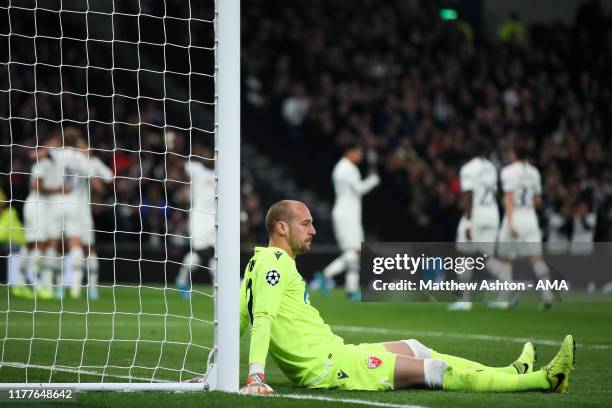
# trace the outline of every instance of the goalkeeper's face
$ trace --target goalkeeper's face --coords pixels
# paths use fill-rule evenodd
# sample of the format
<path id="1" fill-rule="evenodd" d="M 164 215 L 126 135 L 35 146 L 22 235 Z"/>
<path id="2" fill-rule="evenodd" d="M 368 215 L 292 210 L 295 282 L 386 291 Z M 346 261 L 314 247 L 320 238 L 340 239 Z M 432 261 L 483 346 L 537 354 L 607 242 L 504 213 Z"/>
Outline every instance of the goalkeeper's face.
<path id="1" fill-rule="evenodd" d="M 295 256 L 309 251 L 316 231 L 314 227 L 312 217 L 307 207 L 302 204 L 296 204 L 293 209 L 293 215 L 292 219 L 288 224 L 287 241 Z"/>

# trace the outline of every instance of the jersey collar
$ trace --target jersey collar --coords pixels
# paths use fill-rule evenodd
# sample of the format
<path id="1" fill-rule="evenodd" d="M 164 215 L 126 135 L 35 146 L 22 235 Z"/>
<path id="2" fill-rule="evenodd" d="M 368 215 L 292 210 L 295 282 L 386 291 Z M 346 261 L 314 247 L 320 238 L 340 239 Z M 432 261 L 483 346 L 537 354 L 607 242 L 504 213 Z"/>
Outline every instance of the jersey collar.
<path id="1" fill-rule="evenodd" d="M 295 260 L 289 256 L 287 252 L 281 248 L 273 246 L 264 247 L 260 246 L 253 247 L 255 252 L 272 251 L 275 255 L 279 253 L 281 255 L 277 255 L 277 259 L 281 257 L 280 256 L 284 255 L 289 259 L 295 262 Z"/>

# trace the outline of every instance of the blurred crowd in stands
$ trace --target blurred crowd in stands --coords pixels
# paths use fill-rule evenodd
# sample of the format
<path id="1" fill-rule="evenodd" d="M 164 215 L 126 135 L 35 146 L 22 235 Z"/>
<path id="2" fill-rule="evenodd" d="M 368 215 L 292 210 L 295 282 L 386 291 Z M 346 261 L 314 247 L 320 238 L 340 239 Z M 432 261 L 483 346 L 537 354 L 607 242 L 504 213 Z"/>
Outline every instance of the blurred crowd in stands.
<path id="1" fill-rule="evenodd" d="M 274 161 L 289 167 L 299 186 L 310 189 L 326 200 L 333 201 L 330 175 L 343 143 L 356 137 L 378 153 L 382 186 L 364 199 L 365 231 L 380 240 L 453 241 L 460 213 L 458 169 L 473 156 L 470 140 L 476 136 L 488 139 L 493 162 L 503 165 L 505 147 L 518 143 L 526 147 L 542 174 L 544 187 L 542 219 L 552 233 L 569 239 L 576 221 L 592 227 L 595 240 L 612 242 L 612 16 L 606 16 L 595 1 L 583 4 L 572 25 L 557 24 L 524 27 L 516 14 L 494 28 L 464 20 L 440 21 L 432 2 L 362 0 L 357 8 L 353 2 L 314 0 L 305 3 L 276 0 L 252 0 L 242 10 L 242 137 Z M 188 125 L 182 119 L 172 128 L 165 128 L 171 121 L 170 107 L 153 97 L 136 100 L 116 94 L 134 95 L 134 70 L 118 70 L 110 77 L 111 51 L 105 44 L 88 41 L 90 49 L 83 52 L 83 41 L 64 39 L 38 38 L 34 55 L 31 38 L 13 37 L 10 70 L 3 64 L 0 82 L 4 96 L 10 88 L 10 98 L 0 99 L 0 186 L 19 209 L 28 192 L 29 152 L 36 144 L 37 136 L 56 130 L 60 121 L 79 126 L 89 138 L 92 151 L 115 170 L 117 177 L 113 187 L 92 199 L 99 241 L 125 239 L 137 243 L 139 235 L 153 246 L 163 245 L 164 235 L 178 247 L 186 247 L 187 241 L 173 235 L 187 235 L 186 211 L 189 207 L 189 192 L 183 164 L 190 152 Z M 244 244 L 264 240 L 263 203 L 254 175 L 243 165 L 241 229 Z M 13 18 L 12 32 L 33 35 L 30 18 Z M 211 146 L 212 136 L 205 131 L 193 130 L 191 143 Z M 56 18 L 39 12 L 38 28 L 45 29 L 43 18 Z M 0 51 L 2 63 L 8 62 L 7 46 Z M 107 68 L 74 69 L 87 65 Z M 124 236 L 111 234 L 123 230 Z"/>
<path id="2" fill-rule="evenodd" d="M 361 1 L 358 8 L 351 2 L 311 1 L 306 6 L 298 2 L 253 0 L 243 12 L 243 135 L 273 157 L 282 157 L 300 183 L 332 201 L 330 174 L 344 141 L 354 137 L 379 153 L 379 169 L 384 185 L 364 199 L 364 220 L 367 232 L 380 240 L 453 241 L 460 212 L 458 169 L 473 156 L 470 140 L 482 136 L 490 143 L 492 161 L 502 167 L 506 146 L 521 144 L 529 150 L 531 160 L 542 171 L 544 207 L 541 221 L 560 239 L 570 239 L 576 222 L 591 227 L 595 240 L 612 241 L 612 34 L 612 16 L 606 16 L 596 0 L 582 3 L 572 25 L 555 24 L 525 27 L 516 13 L 493 28 L 461 19 L 444 21 L 439 18 L 433 2 L 385 1 Z"/>

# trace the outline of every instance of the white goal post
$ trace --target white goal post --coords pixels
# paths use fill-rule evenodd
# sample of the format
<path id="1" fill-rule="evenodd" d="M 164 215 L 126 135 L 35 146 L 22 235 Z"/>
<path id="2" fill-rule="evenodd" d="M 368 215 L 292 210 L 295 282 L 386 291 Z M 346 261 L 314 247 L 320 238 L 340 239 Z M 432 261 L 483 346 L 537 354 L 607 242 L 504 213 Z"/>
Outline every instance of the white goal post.
<path id="1" fill-rule="evenodd" d="M 117 166 L 116 154 L 122 142 L 115 132 L 116 126 L 138 127 L 139 148 L 126 152 L 139 157 L 141 175 L 114 176 L 111 202 L 98 205 L 115 211 L 113 238 L 114 255 L 100 258 L 100 264 L 112 265 L 114 279 L 112 283 L 101 282 L 98 286 L 113 296 L 106 309 L 86 295 L 84 299 L 66 300 L 63 294 L 55 299 L 43 301 L 36 297 L 28 304 L 12 296 L 10 280 L 0 283 L 0 289 L 7 292 L 0 299 L 0 389 L 43 389 L 72 388 L 78 391 L 191 391 L 214 390 L 237 392 L 239 387 L 240 185 L 240 0 L 214 0 L 214 18 L 210 21 L 195 17 L 196 23 L 214 23 L 214 46 L 192 45 L 192 7 L 201 0 L 183 0 L 188 17 L 172 17 L 164 0 L 162 17 L 144 11 L 140 3 L 155 4 L 138 0 L 138 33 L 142 18 L 164 22 L 163 44 L 151 44 L 138 38 L 137 43 L 115 38 L 115 19 L 133 16 L 115 11 L 114 1 L 109 15 L 89 9 L 97 0 L 78 1 L 60 0 L 59 9 L 46 9 L 46 1 L 9 0 L 0 6 L 11 24 L 0 36 L 10 47 L 0 55 L 0 70 L 6 70 L 6 89 L 0 89 L 0 97 L 8 99 L 0 114 L 0 120 L 10 132 L 6 139 L 0 138 L 0 146 L 12 160 L 16 149 L 39 152 L 39 119 L 61 128 L 62 142 L 64 146 L 64 127 L 75 124 L 81 127 L 89 144 L 89 132 L 93 125 L 108 126 L 112 131 L 111 147 L 91 148 L 93 157 L 98 153 L 110 156 Z M 170 212 L 191 214 L 192 207 L 187 211 L 168 204 L 167 184 L 171 182 L 190 186 L 192 182 L 171 180 L 168 170 L 169 155 L 188 163 L 197 155 L 191 152 L 192 132 L 214 133 L 215 209 L 216 244 L 214 250 L 215 269 L 211 291 L 192 290 L 203 299 L 196 307 L 191 298 L 176 309 L 187 310 L 183 316 L 169 304 L 180 296 L 167 271 L 185 264 L 169 258 L 171 241 L 189 240 L 189 233 L 170 232 Z M 127 210 L 132 208 L 140 219 L 139 257 L 125 260 L 116 250 L 122 245 L 116 214 L 121 205 Z M 111 72 L 112 96 L 90 91 L 91 69 L 101 72 L 129 71 L 137 77 L 138 95 L 122 94 Z M 39 33 L 36 16 L 55 14 L 61 18 L 81 18 L 85 25 L 85 38 L 55 37 Z M 174 72 L 166 60 L 166 48 L 214 52 L 214 74 L 200 72 L 188 55 L 189 72 Z M 163 214 L 161 232 L 151 234 L 166 253 L 164 263 L 143 257 L 143 207 Z M 172 153 L 167 139 L 163 141 L 165 152 L 160 153 L 143 145 L 141 124 L 162 133 L 164 140 L 168 131 L 189 135 L 189 155 Z M 163 46 L 163 70 L 145 68 L 141 59 L 141 46 Z M 86 103 L 87 118 L 65 119 L 63 92 L 81 99 Z M 68 70 L 83 68 L 88 82 L 84 92 L 66 91 L 62 79 Z M 163 75 L 163 97 L 141 95 L 140 80 L 147 74 Z M 142 183 L 150 181 L 163 185 L 166 202 L 161 208 L 145 202 Z M 138 184 L 140 204 L 122 205 L 115 182 L 119 180 Z M 43 61 L 36 51 L 38 39 L 58 42 L 60 55 L 58 64 Z M 162 125 L 156 126 L 140 116 L 142 99 L 163 105 Z M 90 39 L 90 18 L 108 18 L 112 40 Z M 33 40 L 35 61 L 20 61 L 11 45 L 13 38 Z M 192 94 L 196 76 L 214 78 L 214 93 L 207 102 Z M 115 65 L 120 55 L 115 46 L 134 46 L 138 53 L 138 66 L 129 69 Z M 130 261 L 138 270 L 139 285 L 132 286 L 122 281 L 115 269 L 116 263 Z M 143 172 L 143 156 L 163 155 L 164 176 L 159 179 Z M 138 124 L 130 123 L 115 113 L 118 99 L 137 102 Z M 59 96 L 61 117 L 53 118 L 38 110 L 37 98 Z M 112 67 L 97 66 L 88 44 L 110 45 Z M 59 92 L 38 89 L 37 76 L 42 71 L 52 72 L 59 71 Z M 185 23 L 189 31 L 182 34 L 189 45 L 172 44 L 166 31 L 166 22 Z M 214 108 L 214 130 L 200 129 L 191 117 L 208 105 Z M 70 42 L 84 47 L 86 61 L 83 66 L 64 61 L 64 49 Z M 91 114 L 90 102 L 97 98 L 110 98 L 112 121 Z M 166 77 L 189 78 L 185 100 L 167 90 Z M 14 122 L 26 123 L 35 134 L 33 146 L 23 146 L 14 130 Z M 170 123 L 171 104 L 187 106 L 189 114 L 187 127 Z M 34 17 L 34 35 L 11 31 L 22 22 L 14 21 L 22 12 Z M 146 261 L 163 269 L 161 284 L 151 284 L 146 281 Z M 33 98 L 33 113 L 17 111 L 12 98 L 18 94 Z M 14 168 L 11 160 L 9 172 L 0 167 L 0 177 L 22 176 L 28 182 L 32 174 L 22 168 Z M 212 345 L 201 344 L 196 337 L 208 324 L 214 333 Z M 10 242 L 8 255 L 0 252 L 0 263 L 25 256 Z M 85 334 L 83 339 L 71 338 L 64 330 L 71 320 Z M 6 207 L 21 208 L 25 200 L 13 198 L 13 185 L 7 194 Z M 13 72 L 20 69 L 31 70 L 34 84 L 28 85 Z M 64 363 L 60 358 L 68 350 L 77 350 L 76 363 Z M 203 362 L 200 372 L 188 365 L 195 352 Z M 11 370 L 25 370 L 25 380 L 11 381 Z M 125 339 L 118 328 L 132 326 L 134 336 Z M 215 311 L 199 316 L 201 304 L 212 305 Z M 69 259 L 66 250 L 58 255 L 64 279 L 64 258 Z M 99 361 L 88 358 L 89 349 L 101 353 Z M 36 293 L 38 276 L 35 270 L 31 288 Z M 189 375 L 201 375 L 202 381 L 189 382 Z M 69 8 L 76 3 L 88 5 L 79 11 Z M 118 355 L 116 350 L 133 350 L 131 355 Z M 165 359 L 178 355 L 181 361 L 169 363 Z M 100 336 L 100 328 L 109 326 L 109 334 Z M 173 335 L 172 330 L 189 330 L 188 334 Z M 147 294 L 160 303 L 148 305 Z M 89 272 L 89 258 L 85 258 L 86 278 Z M 154 350 L 143 364 L 143 353 Z M 47 346 L 50 356 L 40 354 Z M 31 375 L 36 370 L 50 374 Z M 122 309 L 128 302 L 131 309 Z"/>
<path id="2" fill-rule="evenodd" d="M 216 29 L 218 41 L 216 49 L 217 99 L 217 117 L 216 138 L 218 166 L 218 203 L 217 208 L 218 226 L 218 269 L 215 296 L 216 329 L 215 344 L 217 350 L 216 369 L 216 389 L 227 391 L 237 391 L 239 382 L 239 309 L 240 231 L 239 219 L 240 205 L 240 0 L 216 0 L 217 10 L 217 25 Z"/>

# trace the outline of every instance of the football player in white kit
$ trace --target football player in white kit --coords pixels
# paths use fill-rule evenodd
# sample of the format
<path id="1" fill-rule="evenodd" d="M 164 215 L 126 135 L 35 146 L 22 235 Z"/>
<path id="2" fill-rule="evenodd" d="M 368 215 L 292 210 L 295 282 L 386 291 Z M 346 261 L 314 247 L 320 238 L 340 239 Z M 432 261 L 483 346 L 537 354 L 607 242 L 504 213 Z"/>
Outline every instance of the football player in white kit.
<path id="1" fill-rule="evenodd" d="M 501 178 L 503 193 L 503 202 L 505 211 L 499 235 L 498 255 L 502 258 L 505 265 L 503 276 L 507 281 L 512 281 L 512 261 L 519 257 L 529 257 L 536 277 L 542 280 L 550 280 L 550 270 L 542 258 L 542 236 L 535 209 L 541 205 L 541 177 L 539 171 L 527 161 L 525 151 L 519 146 L 509 150 L 510 164 L 504 167 L 501 172 Z M 502 292 L 499 300 L 490 304 L 491 307 L 505 309 L 511 306 L 507 292 Z M 543 290 L 541 309 L 549 309 L 552 303 L 553 295 L 550 290 Z"/>
<path id="2" fill-rule="evenodd" d="M 359 281 L 359 259 L 361 244 L 364 240 L 364 233 L 362 223 L 362 196 L 368 193 L 380 183 L 380 177 L 373 171 L 367 178 L 362 179 L 358 166 L 362 161 L 364 156 L 363 147 L 355 142 L 350 142 L 345 147 L 343 156 L 335 166 L 332 173 L 332 178 L 336 198 L 332 213 L 332 220 L 334 233 L 342 254 L 328 265 L 322 273 L 315 274 L 315 280 L 318 284 L 321 291 L 325 292 L 331 285 L 333 277 L 346 270 L 345 289 L 349 298 L 353 300 L 360 300 Z M 370 161 L 370 167 L 374 168 L 374 163 Z"/>
<path id="3" fill-rule="evenodd" d="M 51 135 L 41 142 L 41 146 L 31 152 L 31 157 L 34 161 L 31 170 L 30 192 L 24 204 L 24 221 L 26 245 L 22 249 L 19 270 L 15 277 L 15 281 L 11 288 L 11 292 L 15 297 L 33 298 L 34 294 L 30 287 L 26 285 L 28 271 L 32 270 L 37 297 L 41 299 L 50 299 L 54 297 L 52 289 L 53 279 L 52 273 L 44 267 L 44 254 L 47 247 L 50 226 L 48 221 L 51 205 L 51 194 L 57 194 L 62 195 L 66 192 L 61 185 L 61 176 L 54 173 L 54 163 L 49 157 L 49 149 L 59 147 L 61 141 L 57 135 Z"/>
<path id="4" fill-rule="evenodd" d="M 88 292 L 90 299 L 94 300 L 98 298 L 97 286 L 99 271 L 98 259 L 94 247 L 94 227 L 90 204 L 90 182 L 94 177 L 108 183 L 113 180 L 113 172 L 97 158 L 89 154 L 89 147 L 83 139 L 79 130 L 71 127 L 64 130 L 63 135 L 65 147 L 51 152 L 51 156 L 63 175 L 63 185 L 70 187 L 70 193 L 65 195 L 62 201 L 55 206 L 58 210 L 53 218 L 54 227 L 51 231 L 58 231 L 49 242 L 47 259 L 50 263 L 49 268 L 54 271 L 60 284 L 64 278 L 57 273 L 61 268 L 61 259 L 58 255 L 58 251 L 62 230 L 66 238 L 68 251 L 71 257 L 72 279 L 70 290 L 70 297 L 74 299 L 80 298 L 85 269 L 88 273 Z M 91 185 L 96 187 L 95 180 Z"/>
<path id="5" fill-rule="evenodd" d="M 189 214 L 189 226 L 191 242 L 190 251 L 185 255 L 176 280 L 177 288 L 184 299 L 190 299 L 191 277 L 190 272 L 207 261 L 209 272 L 213 279 L 216 266 L 214 255 L 214 248 L 216 240 L 215 221 L 215 193 L 216 181 L 214 169 L 214 159 L 210 150 L 200 145 L 193 145 L 194 156 L 185 162 L 185 171 L 191 181 L 190 186 L 191 210 Z"/>
<path id="6" fill-rule="evenodd" d="M 493 276 L 497 276 L 502 264 L 494 257 L 500 218 L 497 202 L 498 180 L 496 167 L 486 158 L 487 150 L 487 145 L 484 140 L 478 139 L 474 142 L 473 151 L 478 155 L 460 168 L 460 182 L 462 194 L 463 214 L 457 228 L 456 249 L 460 252 L 470 254 L 483 254 L 487 256 L 486 266 Z M 450 304 L 448 309 L 452 311 L 466 311 L 471 310 L 472 306 L 470 295 L 467 290 L 460 301 Z M 467 270 L 462 274 L 458 275 L 458 279 L 465 283 L 472 280 L 473 270 Z"/>

